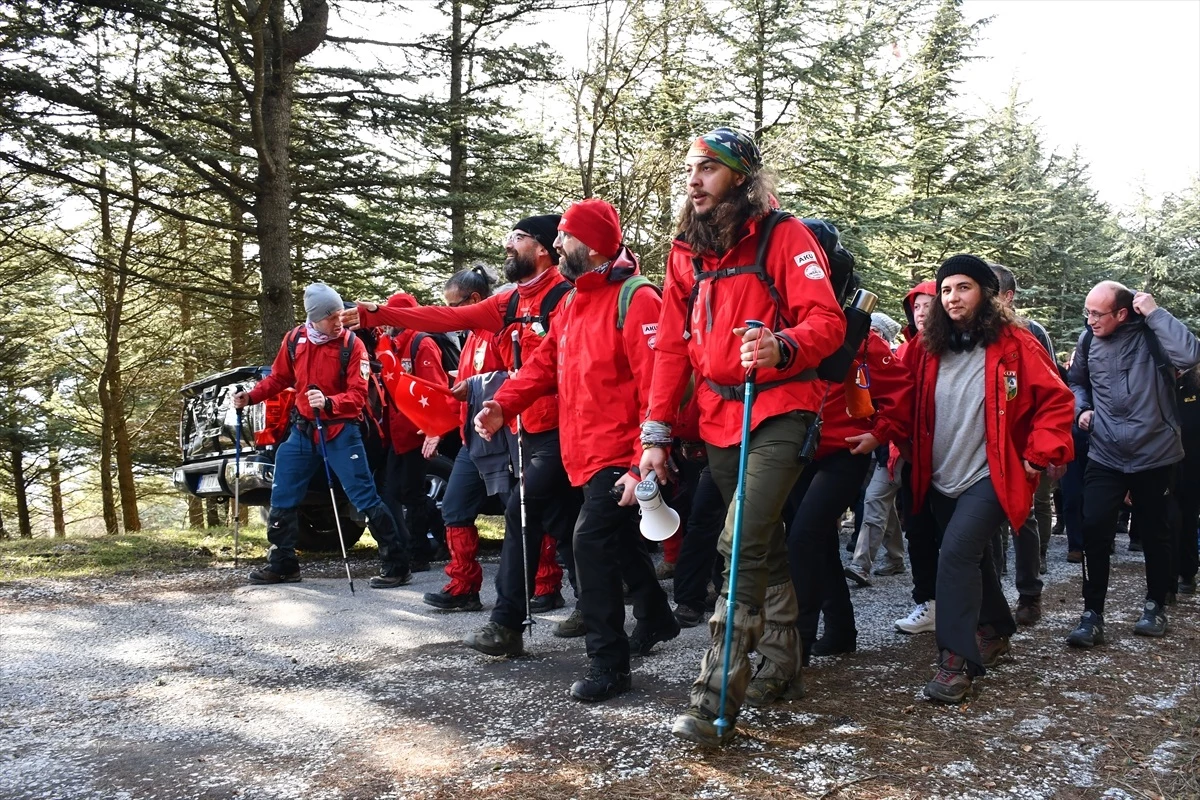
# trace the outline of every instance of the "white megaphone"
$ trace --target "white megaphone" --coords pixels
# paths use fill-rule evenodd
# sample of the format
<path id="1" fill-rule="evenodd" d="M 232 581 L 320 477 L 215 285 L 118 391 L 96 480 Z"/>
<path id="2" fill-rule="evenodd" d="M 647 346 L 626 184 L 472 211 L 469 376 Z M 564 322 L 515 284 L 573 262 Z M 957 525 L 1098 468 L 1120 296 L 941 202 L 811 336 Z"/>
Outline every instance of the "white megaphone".
<path id="1" fill-rule="evenodd" d="M 634 491 L 641 510 L 640 531 L 643 537 L 651 541 L 663 541 L 669 538 L 678 530 L 680 518 L 678 513 L 663 501 L 658 482 L 652 477 L 638 483 Z"/>

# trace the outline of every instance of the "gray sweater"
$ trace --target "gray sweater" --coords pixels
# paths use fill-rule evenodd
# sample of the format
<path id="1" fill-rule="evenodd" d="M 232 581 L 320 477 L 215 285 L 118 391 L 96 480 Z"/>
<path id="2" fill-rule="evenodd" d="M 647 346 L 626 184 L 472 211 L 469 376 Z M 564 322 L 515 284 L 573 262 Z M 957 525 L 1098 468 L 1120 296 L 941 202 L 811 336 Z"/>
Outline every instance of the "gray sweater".
<path id="1" fill-rule="evenodd" d="M 1076 416 L 1086 410 L 1094 410 L 1090 431 L 1088 457 L 1105 467 L 1125 473 L 1139 472 L 1176 463 L 1184 457 L 1173 391 L 1157 368 L 1144 328 L 1152 329 L 1167 360 L 1178 369 L 1186 370 L 1200 361 L 1200 344 L 1184 324 L 1160 307 L 1146 317 L 1135 316 L 1106 338 L 1092 337 L 1086 364 L 1077 352 L 1084 346 L 1086 334 L 1080 337 L 1076 356 L 1068 373 L 1068 383 L 1076 399 Z"/>
<path id="2" fill-rule="evenodd" d="M 986 347 L 978 346 L 963 353 L 946 352 L 939 360 L 934 400 L 936 415 L 932 453 L 932 487 L 947 497 L 956 498 L 980 480 L 990 475 L 987 459 L 984 404 L 985 388 Z"/>

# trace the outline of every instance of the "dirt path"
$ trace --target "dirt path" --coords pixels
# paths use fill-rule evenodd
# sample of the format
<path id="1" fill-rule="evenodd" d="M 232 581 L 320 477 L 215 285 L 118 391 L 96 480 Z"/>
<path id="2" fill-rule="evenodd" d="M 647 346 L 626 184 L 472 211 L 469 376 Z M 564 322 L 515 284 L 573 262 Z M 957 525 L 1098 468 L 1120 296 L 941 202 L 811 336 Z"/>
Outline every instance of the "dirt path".
<path id="1" fill-rule="evenodd" d="M 242 573 L 221 570 L 62 583 L 0 583 L 0 798 L 443 798 L 1006 797 L 1197 797 L 1200 600 L 1186 597 L 1171 612 L 1171 634 L 1158 642 L 1132 636 L 1142 582 L 1140 562 L 1120 550 L 1110 602 L 1108 646 L 1089 653 L 1068 652 L 1062 637 L 1078 615 L 1078 567 L 1064 563 L 1063 539 L 1055 538 L 1043 623 L 1013 638 L 1014 657 L 980 681 L 971 703 L 947 709 L 920 699 L 934 654 L 932 635 L 906 637 L 892 632 L 891 621 L 909 611 L 908 576 L 879 579 L 873 588 L 852 590 L 860 630 L 858 654 L 817 661 L 807 675 L 809 698 L 742 716 L 744 735 L 722 753 L 708 753 L 670 738 L 670 720 L 681 708 L 707 635 L 704 627 L 690 630 L 635 665 L 635 691 L 605 704 L 585 707 L 568 699 L 566 689 L 584 668 L 583 642 L 553 639 L 546 621 L 565 618 L 565 610 L 542 619 L 525 659 L 501 660 L 479 656 L 457 642 L 487 614 L 442 615 L 420 604 L 420 595 L 442 585 L 440 573 L 424 573 L 402 591 L 367 590 L 371 561 L 358 561 L 359 591 L 352 598 L 334 563 L 310 566 L 303 584 L 247 588 Z"/>

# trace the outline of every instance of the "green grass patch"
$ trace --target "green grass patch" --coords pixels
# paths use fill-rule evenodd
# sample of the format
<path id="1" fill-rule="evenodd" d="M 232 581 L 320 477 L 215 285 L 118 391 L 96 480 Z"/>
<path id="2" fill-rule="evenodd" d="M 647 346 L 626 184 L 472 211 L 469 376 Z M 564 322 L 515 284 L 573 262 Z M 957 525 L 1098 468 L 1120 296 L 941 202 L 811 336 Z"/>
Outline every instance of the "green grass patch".
<path id="1" fill-rule="evenodd" d="M 0 581 L 111 575 L 146 570 L 169 571 L 197 568 L 226 562 L 233 563 L 233 529 L 186 530 L 163 529 L 124 535 L 90 537 L 21 539 L 0 541 Z M 245 560 L 264 559 L 268 545 L 265 526 L 244 527 L 240 533 L 240 557 Z"/>

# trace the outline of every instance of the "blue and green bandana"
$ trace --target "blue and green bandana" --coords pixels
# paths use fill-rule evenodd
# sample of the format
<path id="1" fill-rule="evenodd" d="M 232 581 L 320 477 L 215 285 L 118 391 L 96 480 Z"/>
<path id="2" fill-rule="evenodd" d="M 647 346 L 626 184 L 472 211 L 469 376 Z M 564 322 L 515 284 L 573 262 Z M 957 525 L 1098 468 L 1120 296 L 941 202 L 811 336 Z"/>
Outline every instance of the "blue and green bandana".
<path id="1" fill-rule="evenodd" d="M 687 154 L 687 158 L 702 157 L 717 161 L 740 173 L 748 175 L 757 171 L 762 165 L 760 151 L 751 137 L 727 127 L 720 127 L 701 136 L 693 142 Z"/>

